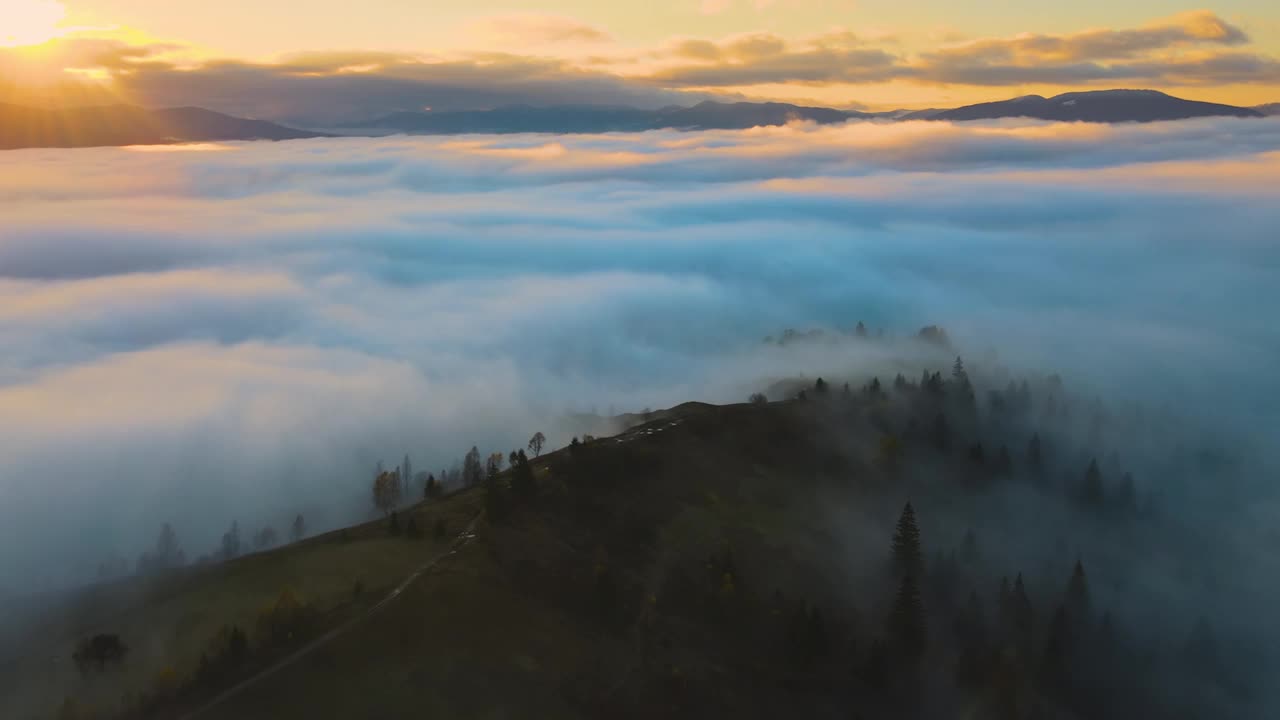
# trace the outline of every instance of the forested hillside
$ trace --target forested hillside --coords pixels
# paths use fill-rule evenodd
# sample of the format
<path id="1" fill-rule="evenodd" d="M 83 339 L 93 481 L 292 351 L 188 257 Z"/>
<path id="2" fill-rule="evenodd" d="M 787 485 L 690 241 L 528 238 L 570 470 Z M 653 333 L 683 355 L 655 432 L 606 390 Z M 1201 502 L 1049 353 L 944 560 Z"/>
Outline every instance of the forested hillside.
<path id="1" fill-rule="evenodd" d="M 1268 662 L 1265 635 L 1249 633 L 1253 598 L 1216 595 L 1217 588 L 1248 587 L 1230 575 L 1235 538 L 1211 535 L 1242 481 L 1244 461 L 1222 448 L 1199 445 L 1168 418 L 1082 396 L 1056 375 L 1016 377 L 1000 369 L 971 374 L 959 356 L 949 368 L 883 378 L 858 375 L 778 382 L 739 405 L 689 404 L 630 417 L 637 425 L 617 436 L 576 438 L 561 450 L 466 455 L 457 473 L 429 474 L 416 500 L 403 496 L 409 463 L 375 478 L 371 492 L 383 519 L 268 552 L 120 581 L 88 594 L 50 625 L 76 646 L 48 644 L 79 668 L 60 685 L 62 716 L 93 717 L 286 717 L 442 715 L 453 717 L 772 717 L 793 712 L 806 717 L 1181 718 L 1262 717 Z M 1212 478 L 1218 507 L 1189 506 L 1200 478 Z M 932 327 L 920 335 L 934 350 L 947 350 L 945 332 Z M 822 335 L 791 332 L 783 342 L 815 341 Z M 880 343 L 862 329 L 854 342 Z"/>

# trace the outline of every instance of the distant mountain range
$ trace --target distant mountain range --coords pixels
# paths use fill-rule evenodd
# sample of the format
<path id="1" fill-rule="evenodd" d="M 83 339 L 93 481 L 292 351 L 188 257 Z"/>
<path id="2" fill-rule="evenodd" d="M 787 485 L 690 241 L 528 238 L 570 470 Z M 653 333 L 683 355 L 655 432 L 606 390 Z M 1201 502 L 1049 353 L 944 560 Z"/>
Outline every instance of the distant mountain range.
<path id="1" fill-rule="evenodd" d="M 1243 117 L 1261 117 L 1262 113 L 1254 109 L 1221 104 L 1186 100 L 1151 90 L 1106 90 L 1100 91 L 1067 93 L 1048 98 L 1037 95 L 1029 95 L 1003 101 L 976 104 L 954 109 L 909 114 L 903 119 L 920 119 L 964 121 L 1022 117 L 1054 121 L 1107 123 L 1163 121 L 1216 116 Z"/>
<path id="2" fill-rule="evenodd" d="M 64 109 L 39 109 L 0 103 L 0 149 L 39 147 L 71 148 L 76 147 L 142 145 L 239 140 L 282 140 L 323 137 L 327 134 L 291 128 L 269 122 L 239 118 L 200 108 L 191 107 L 155 110 L 125 105 Z"/>
<path id="3" fill-rule="evenodd" d="M 955 108 L 875 113 L 777 103 L 722 103 L 707 101 L 691 107 L 668 107 L 652 111 L 628 107 L 576 106 L 543 107 L 515 106 L 486 110 L 445 112 L 401 112 L 350 126 L 347 130 L 389 131 L 415 134 L 638 131 L 657 129 L 733 129 L 782 124 L 797 119 L 825 124 L 867 119 L 967 121 L 1022 117 L 1048 120 L 1108 123 L 1161 121 L 1213 116 L 1262 117 L 1265 110 L 1181 99 L 1153 90 L 1107 90 L 1069 93 L 1049 98 L 1034 95 Z"/>
<path id="4" fill-rule="evenodd" d="M 809 107 L 783 103 L 724 103 L 706 101 L 690 107 L 671 106 L 653 110 L 625 107 L 572 105 L 547 107 L 519 105 L 486 110 L 435 112 L 399 112 L 369 121 L 350 125 L 346 129 L 391 131 L 422 134 L 490 133 L 520 133 L 529 132 L 564 133 L 631 132 L 659 129 L 742 129 L 759 126 L 781 125 L 793 120 L 833 123 L 876 117 L 876 114 L 819 107 Z"/>
<path id="5" fill-rule="evenodd" d="M 770 102 L 763 103 L 706 101 L 690 107 L 671 106 L 653 110 L 621 106 L 573 105 L 542 107 L 520 105 L 481 110 L 426 112 L 399 112 L 339 128 L 335 134 L 589 133 L 632 132 L 660 129 L 705 130 L 781 125 L 796 120 L 827 124 L 858 120 L 921 120 L 958 121 L 1027 118 L 1055 121 L 1109 123 L 1162 121 L 1215 116 L 1253 118 L 1280 114 L 1280 103 L 1251 108 L 1187 100 L 1151 90 L 1108 90 L 1062 94 L 1050 98 L 1034 95 L 955 108 L 911 111 L 868 112 Z M 329 137 L 333 134 L 292 128 L 270 122 L 239 118 L 195 107 L 151 110 L 125 105 L 64 110 L 47 110 L 0 104 L 0 150 L 27 147 L 72 147 L 242 140 L 278 140 Z"/>

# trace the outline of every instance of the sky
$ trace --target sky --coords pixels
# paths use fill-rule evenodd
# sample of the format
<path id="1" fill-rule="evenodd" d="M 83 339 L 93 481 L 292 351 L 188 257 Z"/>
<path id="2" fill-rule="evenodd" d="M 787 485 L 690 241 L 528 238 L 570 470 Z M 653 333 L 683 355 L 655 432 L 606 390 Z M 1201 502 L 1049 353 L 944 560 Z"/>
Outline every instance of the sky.
<path id="1" fill-rule="evenodd" d="M 564 413 L 665 407 L 686 401 L 738 402 L 781 377 L 884 373 L 883 359 L 858 348 L 778 348 L 761 342 L 789 327 L 848 331 L 859 319 L 897 339 L 933 322 L 945 326 L 975 373 L 1002 366 L 1033 373 L 1060 372 L 1072 388 L 1154 408 L 1171 405 L 1238 447 L 1264 443 L 1275 422 L 1280 334 L 1267 310 L 1279 304 L 1280 120 L 1222 118 L 1141 125 L 907 122 L 605 135 L 330 138 L 300 141 L 4 152 L 0 179 L 0 539 L 0 582 L 34 590 L 88 575 L 104 560 L 132 557 L 151 544 L 162 521 L 173 523 L 190 558 L 211 550 L 228 525 L 283 527 L 299 511 L 316 530 L 363 518 L 373 464 L 411 454 L 415 467 L 439 471 L 477 443 L 485 452 L 521 446 L 540 429 L 555 447 L 568 441 Z M 1270 492 L 1249 505 L 1268 528 L 1280 508 Z"/>
<path id="2" fill-rule="evenodd" d="M 44 106 L 128 101 L 148 106 L 197 105 L 271 120 L 338 123 L 398 110 L 475 108 L 517 103 L 600 103 L 651 106 L 713 98 L 771 99 L 873 109 L 949 106 L 1022 95 L 1114 87 L 1155 88 L 1199 99 L 1248 105 L 1280 101 L 1280 9 L 1266 0 L 1224 0 L 1210 5 L 1164 0 L 994 4 L 931 0 L 906 3 L 887 0 L 659 0 L 601 3 L 578 0 L 443 2 L 312 0 L 301 13 L 296 4 L 269 0 L 0 0 L 0 101 Z"/>

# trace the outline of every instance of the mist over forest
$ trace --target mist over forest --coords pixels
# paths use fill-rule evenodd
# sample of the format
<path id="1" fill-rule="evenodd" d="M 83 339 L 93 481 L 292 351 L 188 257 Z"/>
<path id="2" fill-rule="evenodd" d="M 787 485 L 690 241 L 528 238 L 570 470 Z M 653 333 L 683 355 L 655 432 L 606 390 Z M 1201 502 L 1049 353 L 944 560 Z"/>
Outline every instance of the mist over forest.
<path id="1" fill-rule="evenodd" d="M 557 419 L 574 412 L 632 412 L 691 400 L 738 401 L 773 378 L 870 369 L 878 359 L 855 347 L 766 347 L 760 339 L 788 327 L 848 330 L 858 319 L 895 337 L 940 323 L 974 365 L 1058 374 L 1119 406 L 1135 404 L 1195 419 L 1209 436 L 1263 453 L 1274 424 L 1280 339 L 1266 310 L 1275 302 L 1279 122 L 1225 119 L 1152 126 L 1080 127 L 1011 122 L 975 126 L 923 123 L 600 136 L 300 141 L 272 145 L 8 152 L 0 233 L 0 327 L 7 353 L 0 365 L 1 578 L 28 591 L 84 578 L 112 551 L 130 558 L 171 521 L 192 554 L 213 546 L 232 519 L 259 526 L 306 510 L 323 523 L 346 521 L 374 463 L 410 453 L 419 468 L 446 467 L 472 444 L 505 448 L 543 427 L 558 446 L 568 440 Z"/>
<path id="2" fill-rule="evenodd" d="M 1209 613 L 1237 665 L 1274 663 L 1279 496 L 1276 487 L 1280 338 L 1272 313 L 1280 284 L 1280 120 L 1209 119 L 1147 126 L 1051 126 L 1033 122 L 804 125 L 726 132 L 331 140 L 132 149 L 8 152 L 0 192 L 0 518 L 0 598 L 21 602 L 93 580 L 104 563 L 132 569 L 169 522 L 189 561 L 216 552 L 227 527 L 286 529 L 299 512 L 316 531 L 375 517 L 368 489 L 377 463 L 447 471 L 474 445 L 487 453 L 522 446 L 538 430 L 555 449 L 590 430 L 582 416 L 608 417 L 698 401 L 733 404 L 761 391 L 775 401 L 811 391 L 815 379 L 862 393 L 874 377 L 888 389 L 898 374 L 921 387 L 961 356 L 983 424 L 1021 458 L 1030 434 L 1042 433 L 1054 456 L 1054 486 L 1071 491 L 1095 457 L 1112 500 L 1126 472 L 1133 479 L 1132 514 L 1160 527 L 1135 542 L 1108 528 L 1093 533 L 1065 496 L 1015 487 L 922 521 L 928 549 L 954 545 L 976 528 L 989 566 L 1048 578 L 1086 557 L 1095 598 L 1157 645 L 1183 642 L 1154 634 Z M 894 516 L 833 502 L 820 522 L 848 538 L 850 578 L 874 566 L 858 548 L 885 543 Z M 1025 380 L 1036 411 L 991 427 Z M 830 446 L 872 457 L 883 450 L 831 438 Z M 946 328 L 945 345 L 916 336 L 930 324 Z"/>

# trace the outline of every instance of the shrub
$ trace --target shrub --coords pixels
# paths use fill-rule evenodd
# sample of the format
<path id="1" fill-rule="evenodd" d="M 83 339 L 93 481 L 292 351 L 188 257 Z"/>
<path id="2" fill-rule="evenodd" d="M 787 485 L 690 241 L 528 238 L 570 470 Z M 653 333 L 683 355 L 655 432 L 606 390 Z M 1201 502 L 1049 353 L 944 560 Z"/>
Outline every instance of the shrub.
<path id="1" fill-rule="evenodd" d="M 280 594 L 274 604 L 262 610 L 259 614 L 257 622 L 257 633 L 264 645 L 283 645 L 292 643 L 306 636 L 313 627 L 314 613 L 311 608 L 300 602 L 291 590 L 285 589 Z"/>
<path id="2" fill-rule="evenodd" d="M 201 656 L 196 676 L 198 681 L 217 682 L 240 667 L 248 657 L 248 641 L 246 633 L 238 625 L 228 625 L 219 629 L 211 639 L 206 650 Z"/>
<path id="3" fill-rule="evenodd" d="M 128 652 L 128 648 L 121 641 L 118 635 L 112 634 L 99 634 L 90 638 L 81 640 L 73 654 L 73 660 L 82 674 L 91 669 L 102 671 L 108 666 L 121 664 Z"/>

